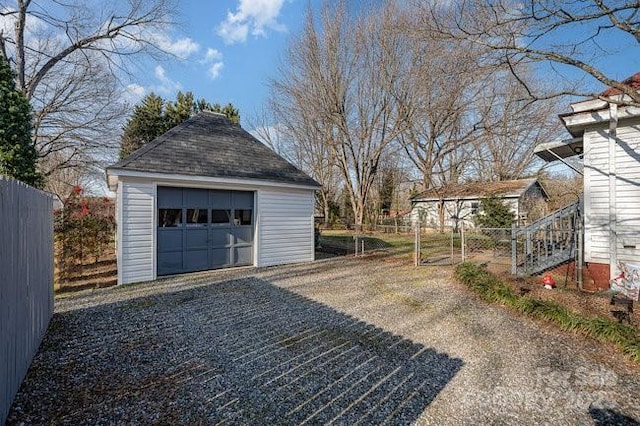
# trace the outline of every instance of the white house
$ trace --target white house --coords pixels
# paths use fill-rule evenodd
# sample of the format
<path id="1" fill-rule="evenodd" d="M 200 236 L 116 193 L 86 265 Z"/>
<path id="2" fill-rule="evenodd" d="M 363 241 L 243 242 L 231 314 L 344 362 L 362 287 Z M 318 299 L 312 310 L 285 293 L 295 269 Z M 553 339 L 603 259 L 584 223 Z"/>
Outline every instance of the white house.
<path id="1" fill-rule="evenodd" d="M 314 191 L 320 187 L 317 183 L 221 114 L 203 112 L 187 120 L 107 169 L 107 178 L 110 189 L 116 192 L 118 284 L 152 280 L 159 276 L 235 266 L 265 266 L 314 260 Z"/>
<path id="2" fill-rule="evenodd" d="M 640 108 L 625 104 L 625 98 L 618 90 L 609 89 L 600 95 L 610 98 L 611 102 L 599 99 L 589 99 L 571 105 L 572 112 L 559 115 L 572 138 L 563 141 L 546 143 L 536 147 L 536 154 L 547 161 L 560 160 L 577 155 L 584 155 L 584 253 L 585 267 L 599 288 L 608 288 L 610 280 L 620 275 L 619 263 L 640 263 Z M 640 72 L 622 82 L 640 91 Z"/>
<path id="3" fill-rule="evenodd" d="M 546 213 L 546 203 L 549 198 L 544 188 L 536 178 L 495 182 L 478 182 L 450 185 L 444 188 L 432 189 L 412 197 L 412 224 L 419 220 L 422 226 L 429 226 L 438 227 L 442 223 L 447 227 L 457 227 L 464 221 L 464 227 L 474 227 L 473 217 L 480 212 L 481 199 L 493 196 L 500 199 L 510 208 L 518 222 L 523 224 Z"/>

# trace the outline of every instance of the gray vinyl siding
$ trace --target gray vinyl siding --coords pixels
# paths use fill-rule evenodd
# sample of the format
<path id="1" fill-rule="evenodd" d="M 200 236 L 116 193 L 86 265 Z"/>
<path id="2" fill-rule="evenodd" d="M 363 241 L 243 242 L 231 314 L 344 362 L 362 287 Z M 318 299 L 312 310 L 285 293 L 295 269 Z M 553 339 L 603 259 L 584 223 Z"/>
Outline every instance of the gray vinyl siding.
<path id="1" fill-rule="evenodd" d="M 118 202 L 121 203 L 118 227 L 118 242 L 120 246 L 118 252 L 119 284 L 153 280 L 155 278 L 154 269 L 155 265 L 154 260 L 155 256 L 154 241 L 155 186 L 149 182 L 121 181 L 118 187 Z"/>
<path id="2" fill-rule="evenodd" d="M 313 226 L 314 192 L 310 191 L 265 189 L 258 192 L 258 225 L 259 229 L 258 256 L 258 266 L 266 266 L 310 261 L 314 261 L 314 230 Z"/>
<path id="3" fill-rule="evenodd" d="M 53 199 L 50 195 L 19 182 L 0 177 L 0 273 L 0 424 L 4 423 L 13 399 L 17 392 L 46 331 L 53 312 Z"/>

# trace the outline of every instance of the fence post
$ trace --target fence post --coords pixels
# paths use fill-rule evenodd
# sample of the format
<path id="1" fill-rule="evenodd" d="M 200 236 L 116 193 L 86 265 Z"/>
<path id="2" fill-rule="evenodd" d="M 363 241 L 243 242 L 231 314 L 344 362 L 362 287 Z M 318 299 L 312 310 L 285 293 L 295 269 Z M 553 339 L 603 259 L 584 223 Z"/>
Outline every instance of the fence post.
<path id="1" fill-rule="evenodd" d="M 452 226 L 451 231 L 450 247 L 451 249 L 451 265 L 454 265 L 454 229 Z"/>
<path id="2" fill-rule="evenodd" d="M 517 236 L 516 225 L 517 224 L 513 223 L 511 229 L 511 271 L 512 275 L 517 275 Z"/>
<path id="3" fill-rule="evenodd" d="M 462 219 L 460 228 L 461 234 L 461 257 L 463 262 L 465 261 L 466 255 L 465 240 L 464 223 L 464 219 L 463 221 Z"/>
<path id="4" fill-rule="evenodd" d="M 420 252 L 420 225 L 419 220 L 416 220 L 415 224 L 414 225 L 414 255 L 415 259 L 414 260 L 415 266 L 419 266 L 420 264 L 421 253 Z"/>

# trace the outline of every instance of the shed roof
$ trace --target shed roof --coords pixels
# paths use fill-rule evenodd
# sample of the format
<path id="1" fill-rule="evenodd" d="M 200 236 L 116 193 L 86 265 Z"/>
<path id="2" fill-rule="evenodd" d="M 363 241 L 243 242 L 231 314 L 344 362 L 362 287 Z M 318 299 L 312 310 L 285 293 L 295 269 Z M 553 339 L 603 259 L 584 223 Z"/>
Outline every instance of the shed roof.
<path id="1" fill-rule="evenodd" d="M 544 189 L 535 178 L 491 182 L 476 182 L 461 184 L 450 185 L 446 187 L 428 190 L 411 198 L 415 201 L 450 200 L 461 199 L 479 199 L 494 196 L 501 198 L 518 198 L 534 184 L 538 184 L 546 197 L 547 195 Z"/>
<path id="2" fill-rule="evenodd" d="M 107 174 L 118 174 L 118 170 L 224 178 L 260 180 L 316 187 L 320 186 L 316 181 L 277 154 L 239 126 L 232 123 L 222 114 L 207 112 L 202 112 L 188 119 L 142 147 L 114 165 L 107 167 Z"/>

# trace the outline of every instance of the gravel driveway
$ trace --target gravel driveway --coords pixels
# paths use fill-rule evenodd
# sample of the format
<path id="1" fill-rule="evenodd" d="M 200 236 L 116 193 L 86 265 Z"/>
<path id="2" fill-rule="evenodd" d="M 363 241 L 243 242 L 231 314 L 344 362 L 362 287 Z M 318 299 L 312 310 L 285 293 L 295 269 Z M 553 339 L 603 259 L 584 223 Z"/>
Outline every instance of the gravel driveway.
<path id="1" fill-rule="evenodd" d="M 640 417 L 640 369 L 618 354 L 590 342 L 516 316 L 499 307 L 488 306 L 452 280 L 448 268 L 414 268 L 394 258 L 376 257 L 361 259 L 338 259 L 293 266 L 213 272 L 73 296 L 56 302 L 56 315 L 9 414 L 8 423 L 103 424 L 133 423 L 246 424 L 408 424 L 611 424 L 631 424 Z"/>

